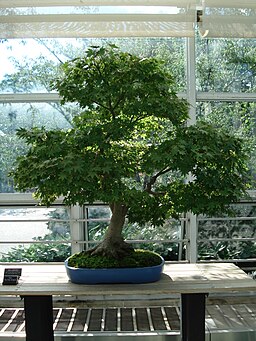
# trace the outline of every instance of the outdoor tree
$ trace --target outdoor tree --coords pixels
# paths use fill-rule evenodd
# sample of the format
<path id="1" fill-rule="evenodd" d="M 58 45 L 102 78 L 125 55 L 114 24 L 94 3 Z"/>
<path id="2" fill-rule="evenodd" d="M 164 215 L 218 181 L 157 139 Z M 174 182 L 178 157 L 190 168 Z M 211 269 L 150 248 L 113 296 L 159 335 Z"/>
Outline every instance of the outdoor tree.
<path id="1" fill-rule="evenodd" d="M 208 123 L 201 121 L 191 127 L 186 125 L 189 105 L 185 100 L 178 98 L 175 91 L 176 82 L 161 60 L 154 58 L 141 58 L 135 55 L 120 51 L 116 46 L 111 45 L 106 47 L 93 47 L 87 50 L 84 56 L 61 64 L 61 74 L 52 84 L 52 88 L 58 91 L 63 98 L 62 103 L 73 102 L 79 104 L 79 114 L 73 118 L 72 128 L 65 130 L 46 130 L 45 128 L 19 129 L 18 134 L 30 147 L 26 154 L 18 158 L 12 174 L 19 191 L 34 190 L 35 196 L 48 206 L 54 202 L 57 197 L 63 196 L 65 205 L 92 203 L 98 201 L 109 204 L 112 214 L 110 223 L 103 240 L 98 246 L 87 252 L 121 258 L 132 251 L 132 247 L 123 240 L 122 231 L 126 219 L 141 224 L 149 223 L 155 226 L 162 225 L 168 217 L 177 217 L 184 212 L 191 211 L 196 214 L 215 214 L 226 209 L 228 204 L 239 199 L 244 194 L 247 174 L 246 163 L 247 159 L 242 140 L 227 132 L 216 128 Z M 188 173 L 190 180 L 186 180 Z"/>

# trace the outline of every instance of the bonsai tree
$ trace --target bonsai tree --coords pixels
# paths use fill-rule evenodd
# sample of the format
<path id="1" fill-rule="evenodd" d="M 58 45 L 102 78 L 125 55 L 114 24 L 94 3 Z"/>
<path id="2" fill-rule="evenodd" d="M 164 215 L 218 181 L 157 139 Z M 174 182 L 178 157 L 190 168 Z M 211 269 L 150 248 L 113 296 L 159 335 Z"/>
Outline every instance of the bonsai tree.
<path id="1" fill-rule="evenodd" d="M 72 127 L 67 130 L 47 130 L 43 128 L 19 129 L 17 133 L 30 147 L 26 155 L 19 157 L 12 174 L 19 191 L 34 190 L 34 194 L 44 204 L 48 206 L 59 196 L 63 196 L 65 205 L 92 203 L 98 201 L 108 204 L 112 213 L 111 220 L 104 239 L 99 245 L 88 252 L 120 259 L 131 252 L 132 248 L 122 237 L 122 229 L 126 219 L 141 224 L 150 223 L 156 226 L 163 224 L 167 217 L 177 217 L 184 212 L 191 211 L 196 214 L 214 214 L 226 210 L 228 205 L 239 198 L 246 192 L 246 157 L 242 140 L 203 121 L 191 126 L 185 125 L 188 118 L 188 104 L 185 100 L 178 98 L 175 89 L 175 80 L 165 67 L 164 63 L 154 58 L 143 58 L 120 51 L 116 46 L 110 45 L 106 47 L 92 47 L 86 51 L 84 56 L 64 63 L 60 67 L 60 75 L 53 81 L 52 86 L 62 97 L 62 103 L 73 102 L 79 106 L 79 112 L 73 120 Z M 189 173 L 191 181 L 185 180 Z"/>

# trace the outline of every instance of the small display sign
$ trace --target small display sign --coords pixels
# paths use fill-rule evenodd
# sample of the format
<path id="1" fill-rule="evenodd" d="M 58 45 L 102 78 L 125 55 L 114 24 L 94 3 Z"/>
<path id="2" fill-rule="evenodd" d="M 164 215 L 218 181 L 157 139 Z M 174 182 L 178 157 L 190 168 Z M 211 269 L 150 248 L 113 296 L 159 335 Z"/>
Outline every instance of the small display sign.
<path id="1" fill-rule="evenodd" d="M 22 272 L 22 269 L 20 268 L 6 268 L 4 271 L 4 276 L 2 284 L 5 285 L 17 285 Z"/>

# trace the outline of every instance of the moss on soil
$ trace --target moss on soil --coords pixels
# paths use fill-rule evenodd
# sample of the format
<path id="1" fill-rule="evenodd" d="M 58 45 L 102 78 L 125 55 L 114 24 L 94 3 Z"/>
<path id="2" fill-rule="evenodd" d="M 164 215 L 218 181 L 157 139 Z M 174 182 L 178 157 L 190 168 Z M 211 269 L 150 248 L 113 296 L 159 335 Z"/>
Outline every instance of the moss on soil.
<path id="1" fill-rule="evenodd" d="M 155 266 L 161 264 L 162 258 L 156 253 L 150 251 L 137 249 L 128 256 L 121 259 L 118 259 L 96 255 L 91 255 L 85 252 L 76 253 L 69 258 L 68 263 L 69 266 L 77 268 L 121 268 L 142 267 Z"/>

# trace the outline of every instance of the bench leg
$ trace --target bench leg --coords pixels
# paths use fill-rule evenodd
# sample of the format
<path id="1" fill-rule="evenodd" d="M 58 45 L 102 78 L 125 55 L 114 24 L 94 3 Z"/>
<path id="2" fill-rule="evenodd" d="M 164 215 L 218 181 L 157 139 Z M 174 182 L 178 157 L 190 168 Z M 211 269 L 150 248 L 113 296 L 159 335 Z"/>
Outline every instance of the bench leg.
<path id="1" fill-rule="evenodd" d="M 53 313 L 52 296 L 24 296 L 25 323 L 26 341 L 54 341 L 53 326 Z"/>
<path id="2" fill-rule="evenodd" d="M 205 294 L 182 294 L 181 297 L 181 329 L 182 341 L 205 341 Z"/>

